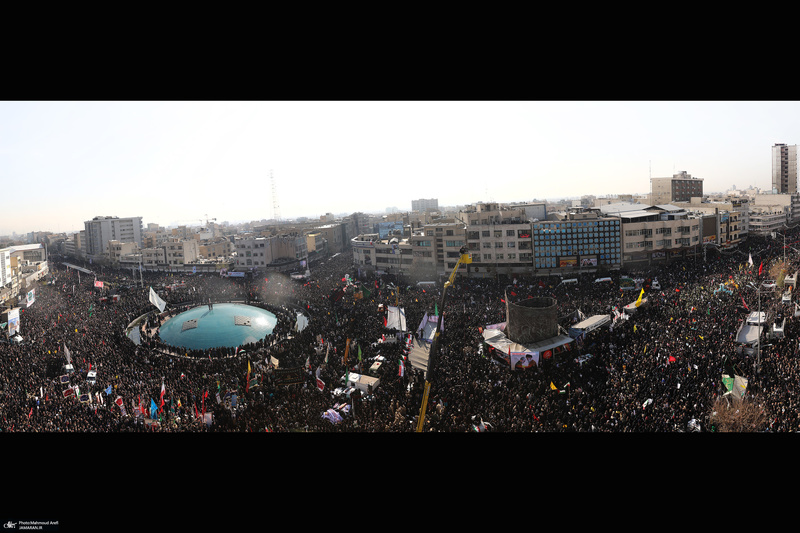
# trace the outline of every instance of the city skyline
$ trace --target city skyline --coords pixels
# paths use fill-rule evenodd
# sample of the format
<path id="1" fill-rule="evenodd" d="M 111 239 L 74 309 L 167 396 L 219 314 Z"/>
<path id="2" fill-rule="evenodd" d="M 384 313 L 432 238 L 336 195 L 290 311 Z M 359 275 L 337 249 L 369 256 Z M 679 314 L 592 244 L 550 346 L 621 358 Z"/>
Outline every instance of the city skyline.
<path id="1" fill-rule="evenodd" d="M 465 205 L 481 201 L 511 202 L 593 195 L 600 196 L 649 192 L 649 177 L 667 177 L 681 171 L 703 180 L 706 192 L 748 187 L 771 188 L 771 148 L 775 143 L 796 144 L 791 129 L 800 106 L 797 102 L 663 101 L 372 101 L 52 102 L 0 102 L 0 161 L 8 207 L 0 219 L 0 236 L 34 231 L 73 232 L 96 216 L 142 217 L 143 223 L 198 225 L 207 217 L 218 222 L 272 219 L 317 218 L 325 213 L 382 212 L 389 206 L 407 212 L 413 199 L 438 198 L 440 206 Z M 273 183 L 274 176 L 278 211 L 274 210 Z"/>

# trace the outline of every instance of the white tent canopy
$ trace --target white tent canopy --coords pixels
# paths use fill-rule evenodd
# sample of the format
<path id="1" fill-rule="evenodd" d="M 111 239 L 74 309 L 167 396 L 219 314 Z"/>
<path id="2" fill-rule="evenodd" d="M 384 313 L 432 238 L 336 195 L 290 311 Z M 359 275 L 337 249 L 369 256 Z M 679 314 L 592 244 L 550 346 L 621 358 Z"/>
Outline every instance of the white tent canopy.
<path id="1" fill-rule="evenodd" d="M 740 327 L 737 333 L 736 341 L 741 344 L 754 345 L 758 340 L 763 327 L 761 326 L 743 323 Z"/>
<path id="2" fill-rule="evenodd" d="M 602 326 L 610 323 L 611 319 L 609 315 L 594 315 L 572 326 L 569 331 L 571 337 L 576 338 L 581 335 L 592 331 Z"/>

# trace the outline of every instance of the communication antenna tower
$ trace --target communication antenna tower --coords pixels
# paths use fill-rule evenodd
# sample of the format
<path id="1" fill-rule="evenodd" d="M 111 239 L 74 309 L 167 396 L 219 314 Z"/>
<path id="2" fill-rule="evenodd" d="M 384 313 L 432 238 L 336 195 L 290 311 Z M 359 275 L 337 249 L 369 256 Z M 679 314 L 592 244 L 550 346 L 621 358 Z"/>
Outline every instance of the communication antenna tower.
<path id="1" fill-rule="evenodd" d="M 270 176 L 272 188 L 273 208 L 273 217 L 276 221 L 280 221 L 280 213 L 275 180 L 271 169 Z"/>

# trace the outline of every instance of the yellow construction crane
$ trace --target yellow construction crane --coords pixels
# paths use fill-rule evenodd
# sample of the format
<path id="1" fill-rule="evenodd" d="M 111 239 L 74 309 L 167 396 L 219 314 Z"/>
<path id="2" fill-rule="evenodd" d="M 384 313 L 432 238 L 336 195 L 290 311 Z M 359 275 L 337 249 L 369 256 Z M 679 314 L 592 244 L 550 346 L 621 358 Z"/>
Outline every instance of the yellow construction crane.
<path id="1" fill-rule="evenodd" d="M 445 307 L 445 296 L 448 287 L 452 285 L 455 279 L 457 271 L 461 264 L 469 264 L 473 261 L 466 247 L 460 248 L 460 256 L 450 276 L 449 280 L 445 283 L 440 299 L 439 307 L 442 313 L 438 319 L 434 336 L 430 351 L 426 375 L 426 379 L 421 407 L 416 428 L 416 432 L 422 432 L 423 428 L 431 384 L 434 378 L 434 373 L 438 355 L 441 331 L 441 325 Z"/>

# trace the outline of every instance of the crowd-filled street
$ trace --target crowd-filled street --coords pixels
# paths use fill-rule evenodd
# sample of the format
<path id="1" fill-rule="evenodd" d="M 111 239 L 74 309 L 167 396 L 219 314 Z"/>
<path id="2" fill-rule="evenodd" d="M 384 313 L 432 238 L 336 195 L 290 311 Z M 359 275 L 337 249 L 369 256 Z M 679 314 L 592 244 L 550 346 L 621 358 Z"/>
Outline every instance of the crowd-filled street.
<path id="1" fill-rule="evenodd" d="M 554 297 L 564 329 L 581 316 L 611 315 L 636 299 L 639 292 L 619 289 L 619 272 L 611 273 L 612 283 L 594 283 L 597 274 L 579 274 L 577 284 L 560 284 L 558 277 L 481 279 L 458 277 L 441 302 L 442 285 L 422 287 L 391 276 L 359 278 L 345 253 L 312 265 L 309 279 L 291 279 L 284 274 L 262 273 L 239 278 L 207 274 L 186 275 L 118 270 L 52 258 L 49 276 L 36 285 L 36 301 L 20 313 L 20 341 L 0 343 L 0 430 L 13 432 L 415 432 L 425 385 L 425 373 L 409 364 L 404 341 L 427 313 L 442 312 L 444 323 L 435 378 L 431 384 L 423 430 L 430 432 L 663 432 L 714 431 L 713 404 L 726 392 L 722 374 L 742 376 L 748 381 L 746 397 L 758 402 L 767 421 L 758 431 L 789 432 L 800 430 L 800 411 L 795 390 L 800 374 L 795 303 L 781 303 L 782 288 L 757 293 L 757 288 L 783 260 L 783 241 L 752 237 L 737 249 L 653 266 L 630 275 L 660 282 L 658 290 L 645 282 L 646 306 L 587 335 L 573 350 L 528 369 L 512 369 L 483 344 L 481 328 L 507 320 L 504 298 Z M 264 307 L 279 319 L 269 336 L 246 346 L 188 350 L 168 345 L 158 338 L 158 325 L 191 306 L 233 301 Z M 786 320 L 783 338 L 762 337 L 761 353 L 749 354 L 737 349 L 736 334 L 743 319 L 760 305 L 770 322 Z M 379 387 L 351 397 L 335 394 L 347 373 L 365 374 L 379 355 L 383 364 L 377 371 Z M 389 306 L 404 308 L 409 332 L 400 334 L 384 324 Z M 151 286 L 167 304 L 163 315 L 150 300 Z M 797 268 L 796 251 L 787 244 L 787 272 Z M 141 336 L 135 343 L 127 331 L 132 322 Z M 65 261 L 93 271 L 93 275 L 65 266 Z M 297 328 L 298 312 L 308 319 L 303 328 Z"/>

